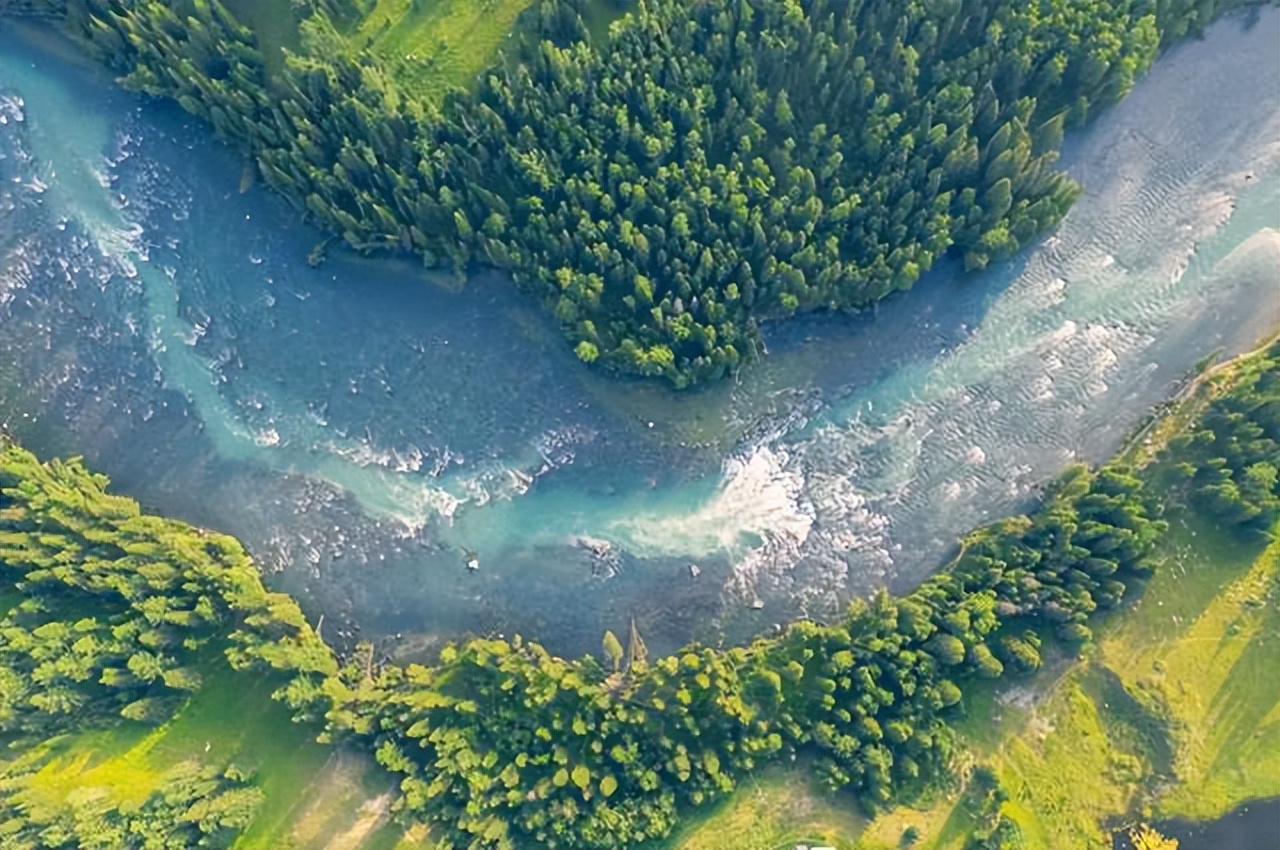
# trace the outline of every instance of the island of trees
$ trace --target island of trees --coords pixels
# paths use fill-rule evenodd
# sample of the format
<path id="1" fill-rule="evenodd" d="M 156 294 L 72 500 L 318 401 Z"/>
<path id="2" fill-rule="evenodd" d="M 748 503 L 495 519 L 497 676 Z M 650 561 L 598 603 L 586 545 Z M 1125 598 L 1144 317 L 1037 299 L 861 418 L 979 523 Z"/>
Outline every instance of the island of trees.
<path id="1" fill-rule="evenodd" d="M 63 13 L 68 27 L 135 89 L 175 99 L 248 156 L 267 183 L 357 251 L 415 251 L 429 267 L 484 263 L 506 270 L 555 314 L 579 358 L 620 372 L 664 377 L 679 387 L 721 376 L 758 352 L 759 322 L 805 310 L 859 308 L 909 286 L 945 254 L 954 253 L 971 270 L 1008 256 L 1062 219 L 1079 187 L 1053 167 L 1066 129 L 1123 96 L 1164 46 L 1201 27 L 1240 0 L 917 0 L 892 4 L 845 0 L 640 0 L 606 32 L 593 39 L 582 15 L 595 0 L 537 0 L 524 14 L 520 44 L 467 89 L 428 99 L 370 50 L 351 48 L 352 23 L 367 11 L 362 0 L 305 0 L 291 4 L 301 19 L 301 48 L 269 62 L 256 35 L 217 0 L 25 0 L 24 6 Z"/>
<path id="2" fill-rule="evenodd" d="M 338 655 L 315 634 L 292 598 L 267 591 L 242 546 L 228 537 L 143 513 L 77 461 L 43 463 L 12 444 L 0 452 L 0 734 L 19 750 L 63 729 L 103 722 L 160 723 L 198 682 L 200 660 L 220 656 L 237 669 L 274 669 L 285 676 L 275 695 L 328 740 L 345 739 L 369 749 L 400 780 L 404 813 L 437 824 L 456 848 L 627 848 L 669 835 L 682 813 L 727 793 L 750 771 L 794 754 L 813 762 L 831 788 L 848 790 L 870 812 L 921 793 L 948 769 L 964 683 L 1035 671 L 1047 641 L 1068 652 L 1089 642 L 1091 619 L 1137 593 L 1152 570 L 1151 545 L 1164 528 L 1161 504 L 1129 464 L 1071 469 L 1052 487 L 1041 508 L 972 533 L 953 563 L 909 594 L 860 600 L 831 624 L 795 622 L 780 635 L 729 649 L 693 645 L 669 657 L 649 659 L 639 636 L 605 636 L 601 658 L 562 659 L 526 639 L 475 638 L 446 647 L 434 665 L 380 663 L 367 643 Z M 1244 539 L 1272 533 L 1280 516 L 1280 343 L 1273 344 L 1210 385 L 1192 409 L 1196 414 L 1159 454 L 1176 479 L 1171 490 Z M 0 839 L 13 848 L 227 846 L 256 805 L 250 776 L 186 770 L 139 808 L 87 805 L 51 815 L 26 804 L 25 784 L 42 762 L 35 750 L 0 773 Z M 998 799 L 981 847 L 1016 848 L 1016 825 L 998 816 Z"/>

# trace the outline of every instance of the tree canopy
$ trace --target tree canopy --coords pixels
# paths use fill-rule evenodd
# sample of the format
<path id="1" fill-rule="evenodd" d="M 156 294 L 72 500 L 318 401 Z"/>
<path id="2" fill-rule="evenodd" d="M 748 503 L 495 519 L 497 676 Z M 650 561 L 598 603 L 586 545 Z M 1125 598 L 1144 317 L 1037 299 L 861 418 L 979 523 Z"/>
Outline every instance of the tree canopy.
<path id="1" fill-rule="evenodd" d="M 439 104 L 416 97 L 369 51 L 353 53 L 329 16 L 341 3 L 300 2 L 304 46 L 271 78 L 254 36 L 216 0 L 68 0 L 68 24 L 135 89 L 173 98 L 251 156 L 266 182 L 357 250 L 410 250 L 431 266 L 485 263 L 505 269 L 556 316 L 579 358 L 621 372 L 664 377 L 680 387 L 722 375 L 757 353 L 759 322 L 801 311 L 863 307 L 910 285 L 948 251 L 976 269 L 1010 255 L 1059 221 L 1079 189 L 1054 167 L 1064 129 L 1123 96 L 1168 41 L 1199 29 L 1233 0 L 916 0 L 893 4 L 848 0 L 642 0 L 593 43 L 581 15 L 584 0 L 542 0 L 526 13 L 524 48 Z"/>

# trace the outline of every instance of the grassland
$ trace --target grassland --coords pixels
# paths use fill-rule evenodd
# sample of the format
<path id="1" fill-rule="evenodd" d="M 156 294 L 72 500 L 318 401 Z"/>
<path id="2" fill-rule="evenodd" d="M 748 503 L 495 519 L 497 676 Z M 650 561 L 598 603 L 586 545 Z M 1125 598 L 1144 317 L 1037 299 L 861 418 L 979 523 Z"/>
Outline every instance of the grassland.
<path id="1" fill-rule="evenodd" d="M 536 0 L 365 0 L 366 13 L 357 20 L 337 22 L 344 31 L 352 55 L 368 50 L 380 58 L 403 88 L 422 99 L 438 102 L 450 88 L 470 89 L 481 72 L 495 64 L 502 49 L 518 38 L 517 19 Z M 256 34 L 270 73 L 278 71 L 284 60 L 283 50 L 300 51 L 302 41 L 299 24 L 289 0 L 223 0 L 234 16 Z"/>
<path id="2" fill-rule="evenodd" d="M 520 15 L 535 4 L 537 0 L 363 0 L 364 14 L 354 21 L 339 21 L 352 54 L 367 50 L 380 58 L 403 89 L 426 101 L 439 102 L 448 90 L 471 88 L 481 73 L 498 63 L 503 53 L 514 54 L 525 31 L 519 24 Z M 283 61 L 283 49 L 298 51 L 301 46 L 299 27 L 289 0 L 223 0 L 234 16 L 256 33 L 270 72 L 278 71 Z M 593 0 L 585 7 L 585 20 L 593 39 L 604 39 L 610 24 L 626 11 L 627 0 Z"/>
<path id="3" fill-rule="evenodd" d="M 109 729 L 62 737 L 49 743 L 51 758 L 32 783 L 30 794 L 34 805 L 57 807 L 71 794 L 92 794 L 123 802 L 140 802 L 156 789 L 165 772 L 188 760 L 224 768 L 230 764 L 252 773 L 265 798 L 255 820 L 235 845 L 243 850 L 389 850 L 400 845 L 401 831 L 388 821 L 387 810 L 393 798 L 393 781 L 364 755 L 314 742 L 315 729 L 291 723 L 286 709 L 269 698 L 278 682 L 267 676 L 247 679 L 214 657 L 203 665 L 203 686 L 167 724 L 154 729 L 135 723 L 123 723 Z M 404 850 L 424 845 L 412 842 L 399 847 Z"/>
<path id="4" fill-rule="evenodd" d="M 503 53 L 514 55 L 527 31 L 519 25 L 519 16 L 537 0 L 376 0 L 367 15 L 348 33 L 352 50 L 370 49 L 386 63 L 401 86 L 421 99 L 437 102 L 452 88 L 470 89 L 480 74 L 497 63 Z M 593 0 L 585 7 L 585 22 L 593 39 L 604 39 L 610 24 L 625 12 L 626 0 Z"/>
<path id="5" fill-rule="evenodd" d="M 517 18 L 534 0 L 377 0 L 376 5 L 350 33 L 349 40 L 353 50 L 369 49 L 383 59 L 403 88 L 421 98 L 437 101 L 451 88 L 469 89 L 479 74 L 494 64 L 501 49 L 514 40 Z"/>
<path id="6" fill-rule="evenodd" d="M 782 848 L 789 850 L 799 844 L 832 846 L 840 850 L 852 850 L 851 836 L 858 835 L 866 821 L 859 817 L 852 801 L 824 793 L 807 778 L 803 770 L 772 769 L 750 780 L 730 799 L 679 833 L 670 845 L 681 850 L 778 850 Z"/>
<path id="7" fill-rule="evenodd" d="M 1239 553 L 1218 560 L 1225 588 L 1201 610 L 1181 592 L 1172 574 L 1146 603 L 1152 617 L 1135 616 L 1101 646 L 1107 663 L 1131 690 L 1147 695 L 1168 719 L 1173 745 L 1172 771 L 1179 781 L 1150 802 L 1157 816 L 1208 819 L 1221 816 L 1244 800 L 1280 794 L 1280 680 L 1277 676 L 1277 661 L 1280 657 L 1280 610 L 1276 591 L 1280 584 L 1280 545 L 1272 544 L 1238 578 L 1233 573 L 1249 564 Z M 1176 637 L 1150 629 L 1149 622 L 1166 616 L 1180 631 Z M 1203 548 L 1188 540 L 1187 556 L 1192 571 L 1214 563 L 1194 558 Z M 1206 536 L 1211 529 L 1200 528 L 1197 536 Z"/>

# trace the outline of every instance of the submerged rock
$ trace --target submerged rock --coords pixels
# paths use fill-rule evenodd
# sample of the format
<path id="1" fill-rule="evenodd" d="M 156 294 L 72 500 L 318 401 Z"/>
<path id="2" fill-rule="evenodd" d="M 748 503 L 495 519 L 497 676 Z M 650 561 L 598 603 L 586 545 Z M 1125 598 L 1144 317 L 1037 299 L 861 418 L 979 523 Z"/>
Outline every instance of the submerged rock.
<path id="1" fill-rule="evenodd" d="M 590 562 L 591 572 L 594 577 L 611 578 L 621 573 L 621 561 L 620 556 L 610 541 L 585 535 L 576 535 L 570 539 L 573 545 L 587 554 Z"/>

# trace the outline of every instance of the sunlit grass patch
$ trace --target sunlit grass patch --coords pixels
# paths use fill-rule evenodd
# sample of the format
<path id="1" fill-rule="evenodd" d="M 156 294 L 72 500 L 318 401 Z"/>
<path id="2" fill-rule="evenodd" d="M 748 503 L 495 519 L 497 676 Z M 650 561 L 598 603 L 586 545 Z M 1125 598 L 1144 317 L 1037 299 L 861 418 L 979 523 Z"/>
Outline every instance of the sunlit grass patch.
<path id="1" fill-rule="evenodd" d="M 909 833 L 918 837 L 911 846 L 912 850 L 961 850 L 978 821 L 976 802 L 971 794 L 956 792 L 917 806 L 899 806 L 878 816 L 867 825 L 854 846 L 855 850 L 899 850 L 903 845 L 903 836 Z"/>
<path id="2" fill-rule="evenodd" d="M 36 775 L 28 791 L 34 804 L 56 810 L 72 795 L 98 795 L 118 802 L 139 803 L 159 787 L 166 773 L 183 762 L 194 761 L 224 769 L 232 765 L 252 775 L 254 784 L 265 797 L 256 817 L 234 846 L 241 848 L 289 848 L 293 850 L 352 849 L 395 845 L 398 834 L 381 835 L 393 782 L 364 755 L 321 745 L 313 740 L 318 728 L 293 723 L 286 708 L 270 699 L 271 692 L 282 683 L 277 676 L 248 675 L 231 670 L 221 658 L 210 653 L 199 666 L 203 685 L 168 722 L 156 729 L 125 720 L 108 729 L 64 736 L 50 743 L 50 759 Z"/>
<path id="3" fill-rule="evenodd" d="M 790 849 L 798 844 L 825 845 L 844 850 L 851 850 L 866 821 L 856 814 L 852 798 L 822 792 L 802 769 L 773 769 L 745 779 L 731 798 L 685 826 L 668 845 L 673 850 L 769 850 Z"/>
<path id="4" fill-rule="evenodd" d="M 1215 600 L 1223 589 L 1249 572 L 1261 548 L 1262 540 L 1243 541 L 1187 509 L 1176 508 L 1165 515 L 1170 528 L 1162 535 L 1154 556 L 1157 566 L 1155 574 L 1135 601 L 1101 622 L 1097 628 L 1100 644 L 1121 663 L 1120 649 L 1155 652 L 1159 647 L 1176 643 Z"/>
<path id="5" fill-rule="evenodd" d="M 1142 646 L 1127 644 L 1107 646 L 1108 660 L 1134 689 L 1141 689 L 1166 706 L 1178 749 L 1175 770 L 1179 781 L 1154 806 L 1161 815 L 1200 819 L 1218 817 L 1248 799 L 1280 794 L 1280 678 L 1277 674 L 1277 661 L 1280 657 L 1280 612 L 1277 608 L 1277 581 L 1280 577 L 1280 545 L 1274 544 L 1257 556 L 1248 572 L 1225 585 L 1221 593 L 1194 619 L 1177 642 Z"/>
<path id="6" fill-rule="evenodd" d="M 378 0 L 377 4 L 349 37 L 354 50 L 370 48 L 388 63 L 399 83 L 417 97 L 438 101 L 451 88 L 469 89 L 480 73 L 494 64 L 503 45 L 513 44 L 517 18 L 534 0 Z"/>
<path id="7" fill-rule="evenodd" d="M 124 722 L 111 729 L 55 739 L 50 745 L 51 759 L 37 773 L 28 788 L 35 804 L 51 808 L 60 807 L 70 794 L 78 789 L 90 788 L 100 790 L 110 798 L 124 802 L 141 802 L 154 790 L 160 779 L 160 773 L 145 762 L 145 754 L 162 732 L 148 729 L 141 724 Z"/>
<path id="8" fill-rule="evenodd" d="M 1098 673 L 1077 667 L 1056 687 L 1054 693 L 1020 733 L 1005 744 L 993 761 L 1014 805 L 1009 812 L 1022 828 L 1030 847 L 1103 847 L 1106 841 L 1100 820 L 1108 815 L 1126 811 L 1141 781 L 1140 762 L 1135 754 L 1122 748 L 1105 707 L 1091 699 L 1088 678 Z"/>

